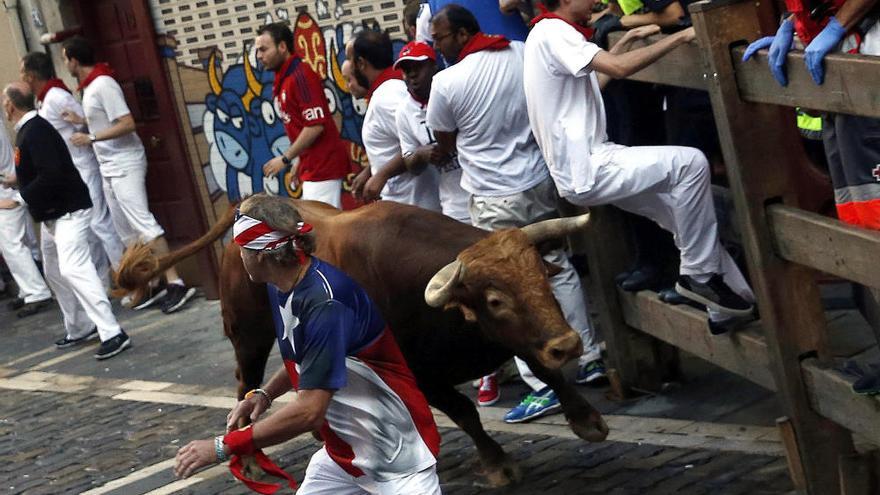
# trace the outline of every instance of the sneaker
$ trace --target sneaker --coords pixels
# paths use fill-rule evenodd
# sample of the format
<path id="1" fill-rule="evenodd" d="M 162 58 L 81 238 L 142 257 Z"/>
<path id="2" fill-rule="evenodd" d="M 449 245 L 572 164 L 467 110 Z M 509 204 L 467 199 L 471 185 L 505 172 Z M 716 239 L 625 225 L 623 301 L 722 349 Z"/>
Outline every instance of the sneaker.
<path id="1" fill-rule="evenodd" d="M 7 308 L 12 311 L 20 309 L 25 305 L 24 299 L 20 297 L 16 297 L 7 303 Z"/>
<path id="2" fill-rule="evenodd" d="M 720 321 L 708 320 L 708 327 L 711 335 L 715 336 L 738 330 L 757 319 L 753 312 L 745 316 L 735 317 L 730 317 Z"/>
<path id="3" fill-rule="evenodd" d="M 142 301 L 131 308 L 134 310 L 142 310 L 154 305 L 166 297 L 167 291 L 165 287 L 157 286 L 159 287 L 149 287 Z"/>
<path id="4" fill-rule="evenodd" d="M 699 283 L 691 277 L 686 275 L 680 276 L 675 286 L 675 290 L 685 297 L 705 305 L 710 309 L 733 316 L 749 316 L 754 310 L 754 306 L 732 291 L 719 274 L 714 274 L 707 283 Z"/>
<path id="5" fill-rule="evenodd" d="M 505 415 L 504 420 L 507 423 L 519 423 L 529 421 L 550 413 L 561 408 L 561 405 L 554 391 L 548 386 L 537 392 L 531 393 L 524 398 L 519 405 L 512 409 Z"/>
<path id="6" fill-rule="evenodd" d="M 107 359 L 120 353 L 131 345 L 131 340 L 127 334 L 123 331 L 120 331 L 120 333 L 114 337 L 106 341 L 102 342 L 98 351 L 95 355 L 95 358 L 99 360 Z"/>
<path id="7" fill-rule="evenodd" d="M 482 377 L 478 392 L 478 405 L 484 407 L 494 405 L 500 398 L 500 391 L 498 384 L 496 373 L 493 373 Z"/>
<path id="8" fill-rule="evenodd" d="M 187 287 L 180 284 L 169 284 L 166 286 L 167 294 L 162 302 L 161 308 L 164 314 L 169 314 L 179 310 L 195 295 L 196 289 L 192 287 Z"/>
<path id="9" fill-rule="evenodd" d="M 607 381 L 606 367 L 601 359 L 597 359 L 584 364 L 578 371 L 575 382 L 578 384 L 592 384 L 596 385 Z"/>
<path id="10" fill-rule="evenodd" d="M 23 318 L 31 316 L 43 311 L 49 307 L 52 301 L 51 297 L 50 299 L 28 303 L 26 303 L 20 308 L 16 314 L 18 318 Z"/>
<path id="11" fill-rule="evenodd" d="M 98 337 L 98 332 L 95 326 L 89 333 L 82 337 L 74 339 L 69 338 L 66 334 L 63 338 L 56 341 L 55 344 L 56 348 L 61 349 L 71 347 L 80 344 Z"/>

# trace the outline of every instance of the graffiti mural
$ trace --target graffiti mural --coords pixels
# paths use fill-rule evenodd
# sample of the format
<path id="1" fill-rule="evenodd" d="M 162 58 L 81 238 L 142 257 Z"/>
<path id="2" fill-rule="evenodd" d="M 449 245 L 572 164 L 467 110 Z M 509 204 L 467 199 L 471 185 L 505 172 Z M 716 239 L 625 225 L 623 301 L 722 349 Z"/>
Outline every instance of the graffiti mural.
<path id="1" fill-rule="evenodd" d="M 232 202 L 257 191 L 299 198 L 300 191 L 290 186 L 293 181 L 290 173 L 271 179 L 263 178 L 262 165 L 283 152 L 290 144 L 272 97 L 273 71 L 265 70 L 254 57 L 252 42 L 246 42 L 242 53 L 224 71 L 219 50 L 212 50 L 204 62 L 205 75 L 210 91 L 203 102 L 202 130 L 209 147 L 209 163 L 205 170 L 214 176 L 206 182 L 215 184 Z M 352 165 L 350 173 L 343 185 L 343 204 L 347 209 L 358 205 L 350 193 L 352 179 L 367 165 L 360 134 L 367 102 L 352 97 L 342 76 L 340 68 L 344 59 L 344 44 L 362 29 L 379 29 L 379 26 L 342 22 L 322 28 L 310 14 L 302 13 L 290 22 L 294 33 L 295 52 L 324 80 L 324 91 L 343 140 L 347 142 Z M 287 10 L 280 9 L 264 16 L 265 22 L 287 19 Z M 404 41 L 395 41 L 395 53 L 402 47 Z M 319 15 L 329 12 L 318 8 Z"/>

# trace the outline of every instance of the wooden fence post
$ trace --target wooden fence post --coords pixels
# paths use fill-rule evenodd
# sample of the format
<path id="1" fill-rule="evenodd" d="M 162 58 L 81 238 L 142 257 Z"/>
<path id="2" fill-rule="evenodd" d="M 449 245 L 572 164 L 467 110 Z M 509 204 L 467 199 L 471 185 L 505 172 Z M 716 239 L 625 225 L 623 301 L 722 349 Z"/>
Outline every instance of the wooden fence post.
<path id="1" fill-rule="evenodd" d="M 791 186 L 790 173 L 807 164 L 796 163 L 797 155 L 786 151 L 800 146 L 791 110 L 772 105 L 749 104 L 740 99 L 732 61 L 731 45 L 744 40 L 753 40 L 761 35 L 755 3 L 729 0 L 693 3 L 690 10 L 703 56 L 703 63 L 737 214 L 740 223 L 751 275 L 766 335 L 771 366 L 782 406 L 792 425 L 808 493 L 819 495 L 837 494 L 840 489 L 838 462 L 840 455 L 852 452 L 852 436 L 838 425 L 821 417 L 811 409 L 800 367 L 801 358 L 812 355 L 827 358 L 826 323 L 812 270 L 785 261 L 775 254 L 765 208 L 776 202 L 797 207 L 796 193 Z"/>

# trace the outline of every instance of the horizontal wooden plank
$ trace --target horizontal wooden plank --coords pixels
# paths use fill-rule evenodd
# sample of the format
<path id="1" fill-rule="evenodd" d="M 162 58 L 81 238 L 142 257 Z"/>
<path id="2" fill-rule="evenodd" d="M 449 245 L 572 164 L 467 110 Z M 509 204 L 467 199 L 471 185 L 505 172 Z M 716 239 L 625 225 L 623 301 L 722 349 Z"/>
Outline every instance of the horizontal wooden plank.
<path id="1" fill-rule="evenodd" d="M 698 45 L 694 42 L 678 47 L 653 64 L 652 64 L 626 79 L 703 90 L 707 90 L 707 76 L 702 69 L 702 60 Z M 643 40 L 637 40 L 632 43 L 631 49 L 647 46 L 663 38 L 668 35 L 655 35 Z M 614 32 L 609 35 L 609 46 L 616 44 L 624 34 L 623 32 Z"/>
<path id="2" fill-rule="evenodd" d="M 789 83 L 784 87 L 780 86 L 772 76 L 768 66 L 768 50 L 761 50 L 747 62 L 741 62 L 746 46 L 739 46 L 732 49 L 732 54 L 739 92 L 742 99 L 750 102 L 775 104 L 793 107 L 797 106 L 814 110 L 874 117 L 880 117 L 880 86 L 877 82 L 877 77 L 880 72 L 880 57 L 876 57 L 835 53 L 825 57 L 825 79 L 822 85 L 816 85 L 807 71 L 802 50 L 789 52 L 786 63 Z"/>
<path id="3" fill-rule="evenodd" d="M 770 228 L 773 234 L 777 253 L 784 259 L 869 286 L 880 287 L 880 265 L 877 261 L 877 253 L 880 253 L 880 232 L 849 226 L 837 220 L 784 205 L 772 205 L 767 209 Z"/>
<path id="4" fill-rule="evenodd" d="M 662 303 L 654 292 L 644 291 L 634 294 L 619 290 L 619 295 L 625 321 L 630 325 L 648 334 L 748 379 L 770 390 L 775 390 L 775 383 L 769 367 L 767 345 L 758 325 L 756 324 L 728 335 L 714 336 L 709 333 L 706 314 L 686 306 L 674 306 Z"/>
<path id="5" fill-rule="evenodd" d="M 858 437 L 880 446 L 880 397 L 857 396 L 851 389 L 851 379 L 836 370 L 822 367 L 816 359 L 807 359 L 802 364 L 803 375 L 813 409 L 823 416 L 853 431 Z"/>

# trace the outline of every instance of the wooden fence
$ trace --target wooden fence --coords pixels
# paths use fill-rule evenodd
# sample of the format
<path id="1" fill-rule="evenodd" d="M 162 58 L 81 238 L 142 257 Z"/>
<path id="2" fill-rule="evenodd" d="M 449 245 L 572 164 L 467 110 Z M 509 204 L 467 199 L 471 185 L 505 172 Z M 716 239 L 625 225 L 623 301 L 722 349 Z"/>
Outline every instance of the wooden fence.
<path id="1" fill-rule="evenodd" d="M 608 346 L 609 363 L 624 389 L 656 386 L 663 357 L 655 339 L 687 351 L 776 392 L 787 417 L 779 422 L 793 480 L 800 492 L 823 495 L 838 493 L 878 493 L 878 456 L 856 454 L 853 443 L 880 445 L 880 398 L 854 395 L 848 378 L 834 369 L 842 358 L 874 351 L 854 342 L 832 348 L 830 335 L 846 335 L 851 319 L 826 320 L 816 281 L 816 270 L 880 289 L 880 232 L 859 229 L 799 208 L 800 200 L 792 175 L 807 166 L 790 106 L 880 118 L 880 58 L 835 54 L 827 56 L 825 84 L 816 87 L 806 70 L 801 51 L 788 54 L 788 87 L 779 87 L 768 70 L 766 50 L 747 62 L 740 62 L 746 45 L 772 28 L 767 22 L 770 6 L 748 1 L 723 0 L 691 4 L 690 9 L 698 41 L 681 47 L 629 79 L 709 91 L 730 185 L 730 191 L 761 319 L 744 330 L 721 336 L 709 335 L 705 314 L 690 308 L 663 304 L 652 292 L 628 293 L 616 289 L 612 277 L 624 269 L 629 257 L 618 213 L 610 208 L 594 209 L 595 221 L 587 241 L 596 302 L 602 308 L 600 320 Z"/>

